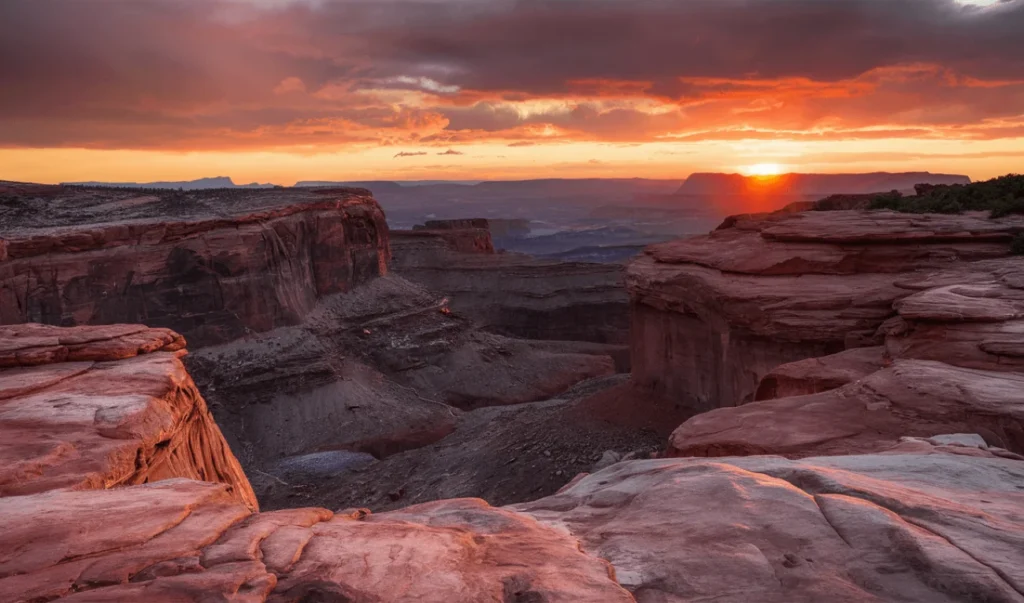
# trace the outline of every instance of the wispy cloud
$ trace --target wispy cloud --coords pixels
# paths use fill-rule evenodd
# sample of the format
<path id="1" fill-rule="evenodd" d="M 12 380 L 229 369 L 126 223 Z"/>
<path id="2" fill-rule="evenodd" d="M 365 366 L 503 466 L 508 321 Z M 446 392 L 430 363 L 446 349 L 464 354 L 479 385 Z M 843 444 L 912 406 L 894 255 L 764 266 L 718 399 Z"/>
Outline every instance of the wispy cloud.
<path id="1" fill-rule="evenodd" d="M 394 158 L 410 157 L 421 156 L 427 155 L 428 153 L 424 151 L 414 152 L 410 152 L 404 151 L 396 154 Z"/>

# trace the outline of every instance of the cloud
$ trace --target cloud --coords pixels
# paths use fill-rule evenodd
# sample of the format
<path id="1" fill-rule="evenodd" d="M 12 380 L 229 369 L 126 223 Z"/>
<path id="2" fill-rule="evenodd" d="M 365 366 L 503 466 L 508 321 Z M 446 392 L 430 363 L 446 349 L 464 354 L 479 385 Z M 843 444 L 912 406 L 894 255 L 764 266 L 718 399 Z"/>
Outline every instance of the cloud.
<path id="1" fill-rule="evenodd" d="M 464 153 L 453 149 L 447 149 L 447 150 L 443 152 L 438 153 L 436 154 L 442 156 L 459 155 L 464 155 Z"/>
<path id="2" fill-rule="evenodd" d="M 294 77 L 287 77 L 280 82 L 274 89 L 274 94 L 302 93 L 306 93 L 306 87 L 304 83 L 300 78 Z"/>
<path id="3" fill-rule="evenodd" d="M 0 146 L 183 150 L 350 146 L 447 145 L 486 141 L 521 147 L 573 140 L 620 142 L 762 138 L 790 132 L 795 138 L 870 138 L 886 131 L 895 136 L 989 138 L 1021 136 L 1024 113 L 1024 0 L 977 6 L 949 0 L 549 0 L 472 2 L 467 0 L 210 0 L 206 2 L 106 0 L 101 11 L 81 0 L 38 0 L 0 3 L 0 57 Z"/>
<path id="4" fill-rule="evenodd" d="M 394 158 L 410 157 L 421 156 L 427 155 L 428 153 L 423 151 L 419 152 L 408 152 L 404 151 L 396 154 Z"/>

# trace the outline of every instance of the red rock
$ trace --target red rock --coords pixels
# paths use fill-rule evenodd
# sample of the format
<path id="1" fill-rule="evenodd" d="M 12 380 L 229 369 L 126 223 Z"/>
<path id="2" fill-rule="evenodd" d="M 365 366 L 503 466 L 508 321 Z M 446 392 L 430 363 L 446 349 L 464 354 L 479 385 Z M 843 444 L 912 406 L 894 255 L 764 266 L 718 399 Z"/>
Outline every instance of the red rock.
<path id="1" fill-rule="evenodd" d="M 47 415 L 47 434 L 70 442 L 81 463 L 52 463 L 27 480 L 36 493 L 0 494 L 0 589 L 5 601 L 137 602 L 289 602 L 314 600 L 449 603 L 488 601 L 614 602 L 706 599 L 722 601 L 1016 600 L 1024 585 L 1023 463 L 1020 457 L 967 436 L 901 439 L 878 454 L 789 461 L 778 457 L 630 461 L 575 480 L 552 497 L 509 508 L 495 508 L 475 499 L 438 501 L 378 515 L 359 510 L 335 514 L 317 507 L 256 514 L 227 476 L 212 484 L 176 477 L 201 465 L 180 464 L 109 489 L 87 489 L 90 475 L 72 475 L 111 459 L 99 446 L 73 447 L 93 430 L 137 447 L 133 458 L 147 462 L 160 456 L 144 446 L 153 433 L 188 431 L 206 409 L 197 395 L 191 411 L 181 411 L 171 390 L 188 398 L 193 388 L 175 353 L 158 351 L 132 358 L 102 362 L 62 363 L 0 371 L 0 380 L 14 374 L 20 393 L 0 403 L 0 442 L 30 442 L 18 431 Z M 936 423 L 962 420 L 1013 445 L 1015 410 L 1005 404 L 1024 393 L 1017 373 L 956 369 L 922 360 L 900 360 L 893 366 L 825 393 L 720 410 L 743 411 L 767 404 L 833 395 L 853 387 L 867 387 L 890 401 L 894 418 L 916 413 Z M 224 443 L 214 426 L 190 432 L 188 450 L 216 451 Z M 54 370 L 27 388 L 27 374 Z M 182 449 L 172 436 L 166 448 Z"/>
<path id="2" fill-rule="evenodd" d="M 0 368 L 41 365 L 59 362 L 119 360 L 159 350 L 168 352 L 183 350 L 185 346 L 184 338 L 169 329 L 153 329 L 138 325 L 112 325 L 97 327 L 88 326 L 72 328 L 64 328 L 35 324 L 23 324 L 0 327 Z"/>
<path id="3" fill-rule="evenodd" d="M 879 451 L 892 447 L 904 436 L 928 437 L 952 433 L 979 433 L 992 445 L 1019 453 L 1024 452 L 1024 374 L 967 369 L 930 361 L 898 360 L 891 366 L 861 380 L 823 393 L 756 402 L 736 408 L 723 408 L 693 417 L 677 429 L 670 438 L 669 451 L 673 456 L 725 456 L 755 454 L 777 454 L 795 458 L 818 455 L 859 454 Z"/>
<path id="4" fill-rule="evenodd" d="M 131 190 L 63 188 L 45 199 L 30 190 L 19 198 L 35 212 L 5 230 L 0 258 L 0 323 L 103 324 L 128 321 L 175 329 L 197 346 L 232 340 L 245 334 L 298 323 L 322 296 L 344 292 L 387 271 L 388 229 L 381 209 L 365 190 L 354 189 L 325 194 L 303 189 L 224 191 L 163 191 L 142 196 Z"/>
<path id="5" fill-rule="evenodd" d="M 334 595 L 330 600 L 456 602 L 539 600 L 566 603 L 632 601 L 632 597 L 614 581 L 609 563 L 580 551 L 572 535 L 540 524 L 526 515 L 493 508 L 478 500 L 442 501 L 358 520 L 317 509 L 300 509 L 253 515 L 238 523 L 249 511 L 231 498 L 225 486 L 172 479 L 149 485 L 97 492 L 59 492 L 0 499 L 0 524 L 6 537 L 0 545 L 0 592 L 13 601 L 59 597 L 69 601 L 208 601 L 212 599 L 246 601 L 306 601 Z M 103 521 L 112 514 L 120 518 L 118 522 Z M 68 529 L 69 524 L 90 529 Z"/>
<path id="6" fill-rule="evenodd" d="M 864 348 L 856 348 L 828 356 L 804 360 L 782 365 L 773 370 L 762 378 L 755 395 L 756 401 L 811 394 L 832 390 L 863 378 L 880 369 L 886 364 L 884 346 Z"/>
<path id="7" fill-rule="evenodd" d="M 960 308 L 990 319 L 1009 317 L 1009 302 L 979 301 L 988 268 L 972 272 L 970 267 L 1006 262 L 1012 233 L 1024 226 L 1024 218 L 1016 216 L 994 221 L 979 213 L 945 216 L 858 211 L 816 211 L 741 218 L 706 236 L 655 246 L 628 267 L 627 284 L 632 300 L 632 349 L 634 378 L 637 384 L 682 401 L 699 411 L 751 402 L 760 380 L 778 365 L 837 353 L 845 349 L 882 344 L 885 336 L 878 328 L 896 315 L 892 304 L 927 286 L 919 281 L 944 270 L 959 273 L 946 275 L 947 284 L 964 285 L 977 283 L 982 289 L 960 299 Z M 1008 334 L 991 339 L 993 349 L 1007 349 Z"/>
<path id="8" fill-rule="evenodd" d="M 173 477 L 187 477 L 229 483 L 239 500 L 256 509 L 256 499 L 243 473 L 176 352 L 158 351 L 135 357 L 129 357 L 158 345 L 174 348 L 183 343 L 177 334 L 164 330 L 123 326 L 61 329 L 30 325 L 5 328 L 0 335 L 0 348 L 20 358 L 24 349 L 68 350 L 69 357 L 112 358 L 106 362 L 87 361 L 59 363 L 0 371 L 0 465 L 0 495 L 28 494 L 64 487 L 92 489 L 150 482 Z M 50 360 L 66 353 L 48 354 Z"/>
<path id="9" fill-rule="evenodd" d="M 890 454 L 808 459 L 796 462 L 774 457 L 657 460 L 622 463 L 581 479 L 555 496 L 514 507 L 547 523 L 566 529 L 580 539 L 584 551 L 611 561 L 619 581 L 641 601 L 705 601 L 777 603 L 825 601 L 911 601 L 1018 600 L 1024 587 L 1024 527 L 1022 519 L 1024 463 L 1014 460 L 949 454 L 926 444 L 914 453 L 894 451 Z"/>

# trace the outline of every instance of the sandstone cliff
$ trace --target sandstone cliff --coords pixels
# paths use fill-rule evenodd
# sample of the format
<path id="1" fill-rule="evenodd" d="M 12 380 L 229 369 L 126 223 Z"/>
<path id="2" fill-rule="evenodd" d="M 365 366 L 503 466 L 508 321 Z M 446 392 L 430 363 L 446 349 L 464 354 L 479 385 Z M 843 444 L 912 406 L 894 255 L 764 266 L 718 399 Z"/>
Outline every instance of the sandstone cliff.
<path id="1" fill-rule="evenodd" d="M 0 324 L 35 322 L 58 325 L 103 324 L 134 322 L 175 329 L 197 346 L 229 341 L 250 332 L 260 332 L 300 322 L 322 296 L 346 291 L 387 271 L 388 229 L 382 212 L 368 191 L 356 189 L 303 190 L 299 189 L 190 191 L 99 189 L 30 185 L 7 185 L 0 217 Z"/>
<path id="2" fill-rule="evenodd" d="M 0 371 L 0 496 L 23 495 L 60 488 L 102 489 L 181 477 L 225 483 L 232 499 L 255 510 L 257 504 L 251 487 L 194 384 L 179 360 L 185 341 L 172 331 L 127 325 L 65 329 L 29 324 L 0 328 L 0 367 L 16 367 Z"/>
<path id="3" fill-rule="evenodd" d="M 835 355 L 783 365 L 766 374 L 757 391 L 758 402 L 737 408 L 722 409 L 698 416 L 683 424 L 673 435 L 670 446 L 673 453 L 686 455 L 781 454 L 794 457 L 885 450 L 905 436 L 927 437 L 963 432 L 980 434 L 983 444 L 1024 454 L 1024 266 L 1017 257 L 953 264 L 927 275 L 901 282 L 906 295 L 894 303 L 895 314 L 879 330 L 885 346 L 849 350 Z"/>
<path id="4" fill-rule="evenodd" d="M 893 304 L 929 286 L 923 279 L 952 266 L 958 273 L 947 278 L 947 284 L 970 281 L 970 274 L 987 260 L 1006 258 L 1013 233 L 1024 227 L 1020 216 L 990 221 L 984 213 L 958 216 L 896 214 L 892 212 L 835 211 L 776 214 L 731 220 L 710 235 L 654 246 L 630 266 L 626 282 L 632 298 L 632 335 L 633 374 L 637 383 L 685 402 L 700 411 L 752 402 L 760 379 L 781 364 L 841 352 L 845 349 L 882 344 L 886 335 L 879 327 L 898 316 Z M 959 328 L 940 327 L 925 319 L 919 328 L 955 331 Z"/>

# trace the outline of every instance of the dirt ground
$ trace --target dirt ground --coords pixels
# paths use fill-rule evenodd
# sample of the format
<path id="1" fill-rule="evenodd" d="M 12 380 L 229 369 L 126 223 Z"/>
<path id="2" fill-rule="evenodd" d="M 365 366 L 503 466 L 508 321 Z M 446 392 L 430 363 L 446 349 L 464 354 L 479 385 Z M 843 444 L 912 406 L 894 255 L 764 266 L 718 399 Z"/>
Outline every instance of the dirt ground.
<path id="1" fill-rule="evenodd" d="M 689 416 L 687 410 L 634 390 L 625 374 L 585 381 L 556 399 L 508 407 L 485 408 L 463 414 L 454 432 L 433 445 L 400 453 L 369 464 L 353 463 L 353 468 L 324 475 L 312 469 L 304 472 L 299 463 L 251 477 L 264 510 L 318 505 L 331 509 L 366 508 L 378 512 L 438 499 L 468 497 L 481 498 L 494 505 L 505 505 L 551 495 L 580 473 L 592 471 L 607 451 L 644 458 L 661 453 L 669 433 Z"/>

